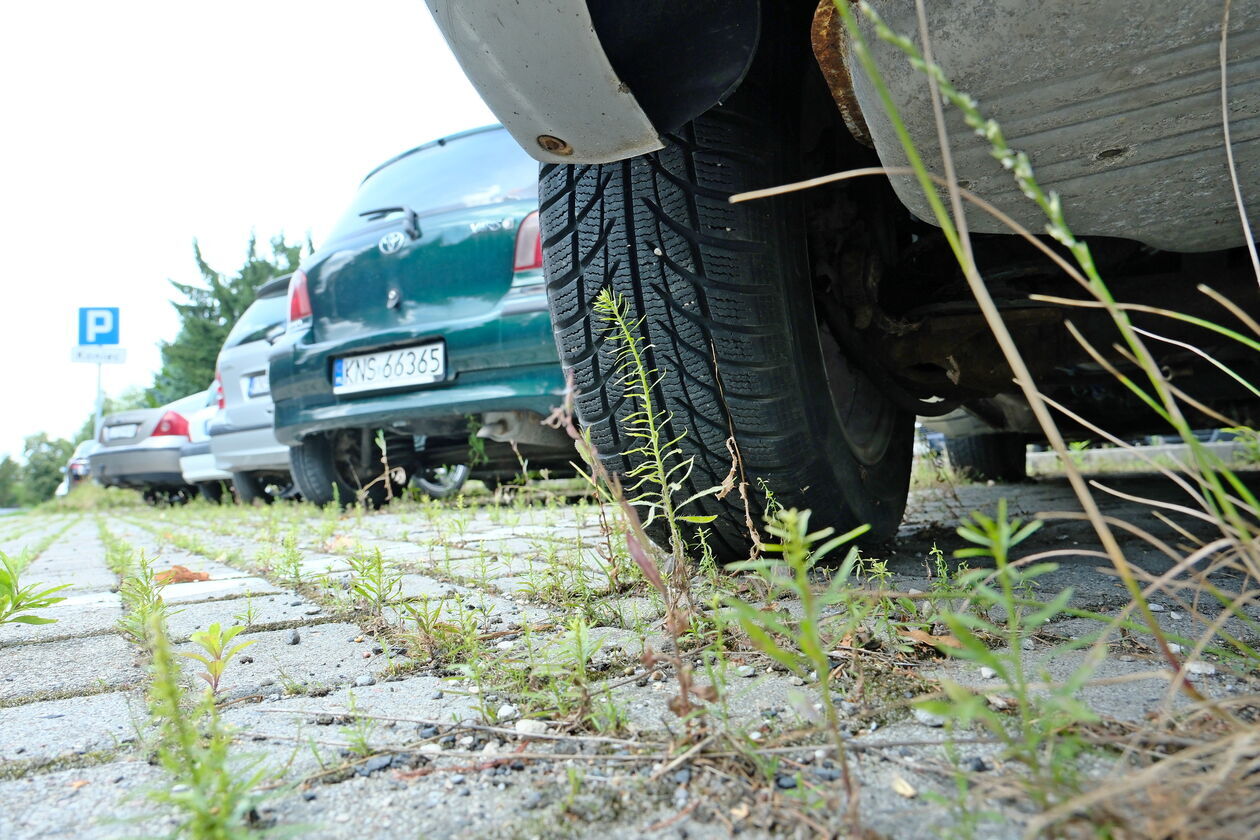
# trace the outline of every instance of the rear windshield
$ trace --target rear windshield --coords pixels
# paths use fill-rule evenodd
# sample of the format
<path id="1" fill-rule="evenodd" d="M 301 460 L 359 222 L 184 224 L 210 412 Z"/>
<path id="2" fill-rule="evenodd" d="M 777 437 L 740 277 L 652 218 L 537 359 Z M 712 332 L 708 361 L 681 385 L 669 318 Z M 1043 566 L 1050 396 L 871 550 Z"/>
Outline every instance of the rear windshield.
<path id="1" fill-rule="evenodd" d="M 281 295 L 257 299 L 247 309 L 228 334 L 223 348 L 229 348 L 242 344 L 263 339 L 272 328 L 285 322 L 287 318 L 287 295 Z"/>
<path id="2" fill-rule="evenodd" d="M 339 238 L 382 219 L 379 215 L 361 216 L 366 212 L 392 206 L 406 205 L 422 216 L 458 209 L 484 206 L 510 200 L 537 198 L 538 163 L 524 152 L 504 129 L 496 129 L 453 139 L 442 144 L 411 153 L 389 164 L 365 179 L 350 208 L 333 229 L 331 238 Z"/>

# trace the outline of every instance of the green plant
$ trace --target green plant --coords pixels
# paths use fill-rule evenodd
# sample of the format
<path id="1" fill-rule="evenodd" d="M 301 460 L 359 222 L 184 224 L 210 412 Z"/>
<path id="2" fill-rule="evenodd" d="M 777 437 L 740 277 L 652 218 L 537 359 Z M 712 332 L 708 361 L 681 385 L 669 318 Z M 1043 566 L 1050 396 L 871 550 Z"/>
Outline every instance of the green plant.
<path id="1" fill-rule="evenodd" d="M 924 709 L 966 726 L 978 721 L 1005 745 L 1009 756 L 1024 764 L 1030 775 L 1028 793 L 1044 807 L 1058 791 L 1075 788 L 1072 760 L 1082 748 L 1082 742 L 1072 734 L 1073 727 L 1098 718 L 1075 697 L 1095 669 L 1101 650 L 1093 650 L 1065 681 L 1050 684 L 1049 690 L 1034 690 L 1023 656 L 1038 629 L 1065 609 L 1073 593 L 1069 587 L 1044 604 L 1026 597 L 1038 578 L 1058 568 L 1054 563 L 1021 564 L 1012 562 L 1009 552 L 1041 527 L 1039 520 L 1026 523 L 1008 516 L 1005 500 L 1000 501 L 994 518 L 976 511 L 957 533 L 973 546 L 955 551 L 955 557 L 992 559 L 995 569 L 973 569 L 959 576 L 959 584 L 981 608 L 1000 610 L 1006 621 L 999 625 L 977 614 L 944 612 L 941 616 L 960 646 L 943 648 L 949 655 L 992 669 L 1013 700 L 1015 720 L 1011 726 L 989 703 L 985 696 L 945 679 L 942 683 L 946 698 L 922 703 Z M 988 639 L 1000 639 L 1004 647 L 991 649 Z"/>
<path id="2" fill-rule="evenodd" d="M 387 606 L 398 598 L 402 590 L 402 574 L 386 563 L 378 547 L 368 554 L 360 549 L 348 555 L 347 561 L 352 574 L 351 591 L 358 601 L 359 605 L 375 616 L 381 616 Z"/>
<path id="3" fill-rule="evenodd" d="M 231 641 L 246 628 L 242 626 L 234 626 L 223 629 L 218 622 L 211 624 L 207 630 L 194 632 L 189 639 L 203 650 L 205 654 L 189 653 L 181 653 L 182 656 L 201 662 L 206 670 L 199 676 L 207 682 L 211 695 L 217 695 L 220 681 L 225 670 L 234 656 L 258 640 L 249 640 L 232 646 Z"/>
<path id="4" fill-rule="evenodd" d="M 33 584 L 23 587 L 19 581 L 19 574 L 24 564 L 21 558 L 14 559 L 0 551 L 0 624 L 9 623 L 19 623 L 34 625 L 53 623 L 57 620 L 34 615 L 30 611 L 46 608 L 66 599 L 53 594 L 68 587 L 69 583 L 40 590 L 40 584 Z"/>
<path id="5" fill-rule="evenodd" d="M 360 713 L 358 709 L 356 696 L 350 691 L 349 696 L 349 713 L 350 721 L 349 725 L 341 727 L 340 732 L 347 741 L 349 750 L 360 757 L 366 757 L 372 755 L 376 750 L 371 744 L 371 737 L 375 732 L 378 722 L 370 716 Z"/>
<path id="6" fill-rule="evenodd" d="M 242 840 L 259 836 L 259 831 L 252 826 L 264 773 L 229 757 L 232 736 L 220 719 L 211 690 L 190 698 L 181 684 L 181 673 L 161 617 L 154 614 L 144 632 L 151 660 L 151 680 L 148 694 L 150 715 L 158 731 L 157 760 L 171 776 L 172 784 L 153 789 L 148 795 L 155 803 L 173 808 L 181 816 L 172 836 L 204 840 Z"/>
<path id="7" fill-rule="evenodd" d="M 850 589 L 859 558 L 856 548 L 850 550 L 823 592 L 816 592 L 810 574 L 831 552 L 867 531 L 865 526 L 838 536 L 829 528 L 813 532 L 809 530 L 810 512 L 778 508 L 765 519 L 765 532 L 777 542 L 764 543 L 763 549 L 767 557 L 734 564 L 732 569 L 757 573 L 769 584 L 771 597 L 789 592 L 800 599 L 801 616 L 794 626 L 773 613 L 767 612 L 737 598 L 728 598 L 727 602 L 743 631 L 757 648 L 802 678 L 814 674 L 828 733 L 841 768 L 843 783 L 847 796 L 847 822 L 857 834 L 858 808 L 857 782 L 849 769 L 843 730 L 830 686 L 831 667 L 824 635 L 825 611 L 842 603 L 849 606 L 848 626 L 855 626 L 859 615 Z"/>
<path id="8" fill-rule="evenodd" d="M 121 580 L 119 593 L 125 609 L 117 624 L 120 631 L 135 643 L 147 646 L 149 629 L 156 622 L 165 627 L 165 619 L 174 613 L 160 595 L 163 584 L 157 581 L 152 560 L 141 551 L 137 554 L 129 573 Z"/>

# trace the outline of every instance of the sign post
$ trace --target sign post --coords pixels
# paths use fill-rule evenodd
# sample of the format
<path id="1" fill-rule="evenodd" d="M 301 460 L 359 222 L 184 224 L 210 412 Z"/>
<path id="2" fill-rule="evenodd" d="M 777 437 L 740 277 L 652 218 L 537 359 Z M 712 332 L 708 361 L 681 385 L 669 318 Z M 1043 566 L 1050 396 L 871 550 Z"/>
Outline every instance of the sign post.
<path id="1" fill-rule="evenodd" d="M 119 309 L 115 307 L 80 307 L 78 318 L 78 346 L 72 348 L 72 362 L 96 363 L 97 367 L 97 390 L 95 408 L 94 436 L 99 440 L 101 429 L 103 409 L 102 364 L 124 364 L 126 357 L 126 350 L 117 346 L 119 342 Z"/>

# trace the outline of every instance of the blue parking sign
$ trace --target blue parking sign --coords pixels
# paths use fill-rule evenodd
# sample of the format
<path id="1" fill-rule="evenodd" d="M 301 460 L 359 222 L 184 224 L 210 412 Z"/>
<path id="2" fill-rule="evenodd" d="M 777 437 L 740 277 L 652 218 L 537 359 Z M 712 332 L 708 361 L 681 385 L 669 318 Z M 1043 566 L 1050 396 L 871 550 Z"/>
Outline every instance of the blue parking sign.
<path id="1" fill-rule="evenodd" d="M 119 307 L 81 307 L 79 311 L 79 346 L 103 345 L 117 345 L 119 341 Z"/>

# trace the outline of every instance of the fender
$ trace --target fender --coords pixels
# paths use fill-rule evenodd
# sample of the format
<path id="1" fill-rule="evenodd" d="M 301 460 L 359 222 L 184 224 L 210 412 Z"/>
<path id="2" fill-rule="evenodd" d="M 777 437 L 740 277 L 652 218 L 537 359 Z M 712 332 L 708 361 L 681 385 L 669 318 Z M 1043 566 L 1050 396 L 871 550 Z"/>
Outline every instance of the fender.
<path id="1" fill-rule="evenodd" d="M 661 138 L 721 101 L 741 82 L 754 56 L 760 31 L 760 0 L 552 0 L 522 0 L 516 4 L 493 0 L 426 0 L 431 13 L 464 71 L 485 102 L 524 149 L 540 161 L 554 163 L 604 163 L 644 154 L 662 147 Z"/>

